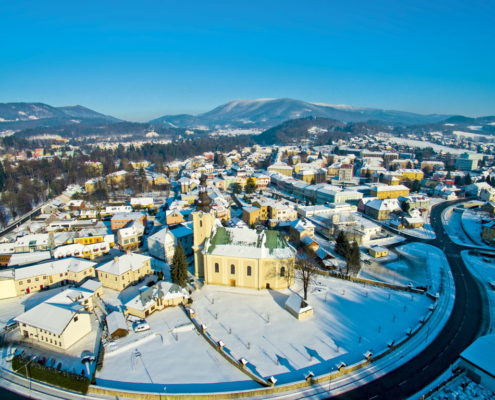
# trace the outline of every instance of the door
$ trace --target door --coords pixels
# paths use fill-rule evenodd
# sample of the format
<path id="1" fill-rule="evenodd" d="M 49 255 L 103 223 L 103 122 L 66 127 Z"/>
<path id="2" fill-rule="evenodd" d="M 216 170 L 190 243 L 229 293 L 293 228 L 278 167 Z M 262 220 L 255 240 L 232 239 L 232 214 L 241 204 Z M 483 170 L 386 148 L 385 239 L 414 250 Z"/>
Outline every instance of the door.
<path id="1" fill-rule="evenodd" d="M 230 285 L 231 287 L 235 287 L 236 285 L 236 280 L 232 279 L 230 281 Z"/>
<path id="2" fill-rule="evenodd" d="M 270 283 L 266 283 L 266 289 L 270 289 Z"/>

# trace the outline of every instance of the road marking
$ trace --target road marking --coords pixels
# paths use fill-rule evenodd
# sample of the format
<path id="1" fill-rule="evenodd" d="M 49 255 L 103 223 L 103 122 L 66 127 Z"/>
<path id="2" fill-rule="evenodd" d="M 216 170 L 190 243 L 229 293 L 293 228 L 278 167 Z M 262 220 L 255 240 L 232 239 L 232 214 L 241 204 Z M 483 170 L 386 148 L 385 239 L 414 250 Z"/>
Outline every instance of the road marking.
<path id="1" fill-rule="evenodd" d="M 422 371 L 424 371 L 429 368 L 429 365 L 425 365 L 422 369 Z"/>
<path id="2" fill-rule="evenodd" d="M 407 380 L 402 381 L 400 384 L 399 382 L 399 386 L 401 386 L 405 384 L 406 382 L 407 384 Z"/>

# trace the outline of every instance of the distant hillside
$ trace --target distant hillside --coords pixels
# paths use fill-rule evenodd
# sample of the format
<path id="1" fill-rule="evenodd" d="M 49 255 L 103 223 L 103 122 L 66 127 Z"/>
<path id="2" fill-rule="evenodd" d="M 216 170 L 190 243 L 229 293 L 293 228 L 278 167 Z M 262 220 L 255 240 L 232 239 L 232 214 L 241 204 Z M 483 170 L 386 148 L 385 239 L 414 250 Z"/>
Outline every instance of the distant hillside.
<path id="1" fill-rule="evenodd" d="M 18 138 L 29 139 L 38 138 L 47 135 L 58 135 L 65 138 L 77 138 L 92 137 L 131 136 L 132 139 L 143 137 L 152 131 L 159 136 L 165 136 L 170 138 L 174 138 L 184 133 L 184 129 L 165 127 L 153 127 L 149 124 L 145 123 L 126 122 L 122 122 L 97 124 L 76 124 L 57 126 L 44 126 L 22 130 L 15 133 L 14 136 Z"/>
<path id="2" fill-rule="evenodd" d="M 443 121 L 443 123 L 461 124 L 480 125 L 495 123 L 495 116 L 486 116 L 473 118 L 467 117 L 461 115 L 457 115 L 449 118 Z"/>
<path id="3" fill-rule="evenodd" d="M 450 115 L 424 115 L 400 111 L 365 108 L 359 108 L 341 105 L 331 105 L 319 103 L 312 103 L 287 98 L 277 99 L 235 100 L 222 105 L 208 112 L 194 116 L 186 114 L 176 115 L 168 115 L 149 121 L 152 124 L 201 129 L 232 128 L 258 128 L 267 129 L 288 120 L 309 117 L 316 117 L 327 118 L 345 122 L 363 122 L 374 120 L 389 124 L 400 125 L 435 123 L 445 120 Z"/>
<path id="4" fill-rule="evenodd" d="M 313 144 L 325 144 L 340 139 L 347 139 L 365 134 L 374 134 L 384 129 L 383 125 L 372 124 L 362 122 L 352 123 L 348 123 L 326 118 L 317 118 L 310 117 L 286 121 L 281 124 L 269 129 L 258 135 L 253 137 L 256 143 L 264 145 L 281 144 L 299 144 L 305 139 L 310 139 Z"/>
<path id="5" fill-rule="evenodd" d="M 17 130 L 41 127 L 50 127 L 77 124 L 105 124 L 121 122 L 122 121 L 111 116 L 105 115 L 79 105 L 63 107 L 55 107 L 42 103 L 0 103 L 0 131 L 7 130 Z"/>

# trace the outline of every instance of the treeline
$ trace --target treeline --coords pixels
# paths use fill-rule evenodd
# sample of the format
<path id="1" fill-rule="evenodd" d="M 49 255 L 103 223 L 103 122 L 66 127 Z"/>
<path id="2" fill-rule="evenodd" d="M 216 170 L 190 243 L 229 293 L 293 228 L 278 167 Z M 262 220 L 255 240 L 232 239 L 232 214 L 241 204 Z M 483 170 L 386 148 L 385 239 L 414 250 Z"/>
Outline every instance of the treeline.
<path id="1" fill-rule="evenodd" d="M 197 138 L 176 141 L 168 144 L 146 144 L 140 147 L 134 146 L 125 147 L 120 145 L 115 149 L 101 149 L 93 147 L 88 147 L 76 152 L 74 156 L 62 158 L 57 157 L 49 158 L 0 162 L 0 225 L 5 225 L 9 217 L 13 219 L 30 211 L 37 205 L 62 193 L 69 184 L 82 184 L 88 179 L 111 173 L 121 169 L 132 170 L 128 162 L 146 160 L 155 164 L 155 171 L 160 172 L 166 172 L 165 164 L 175 160 L 181 160 L 198 155 L 208 151 L 218 151 L 225 152 L 254 144 L 252 138 L 247 136 L 236 136 L 238 137 Z M 135 179 L 130 176 L 129 186 L 138 189 L 144 182 L 139 176 Z M 103 165 L 101 170 L 89 165 L 85 165 L 85 161 L 99 161 Z"/>

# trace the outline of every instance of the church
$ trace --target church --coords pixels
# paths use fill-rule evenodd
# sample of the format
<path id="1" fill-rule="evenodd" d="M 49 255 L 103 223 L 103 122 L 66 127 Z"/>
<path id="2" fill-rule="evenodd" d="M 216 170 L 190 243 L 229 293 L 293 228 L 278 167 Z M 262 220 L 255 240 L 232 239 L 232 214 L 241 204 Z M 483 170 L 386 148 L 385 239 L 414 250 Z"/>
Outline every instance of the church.
<path id="1" fill-rule="evenodd" d="M 193 245 L 196 276 L 204 280 L 205 284 L 221 285 L 255 289 L 286 289 L 294 283 L 294 269 L 295 251 L 277 231 L 271 230 L 257 230 L 245 228 L 234 228 L 224 227 L 209 208 L 209 203 L 205 183 L 200 188 L 196 212 L 192 213 L 193 221 Z"/>

